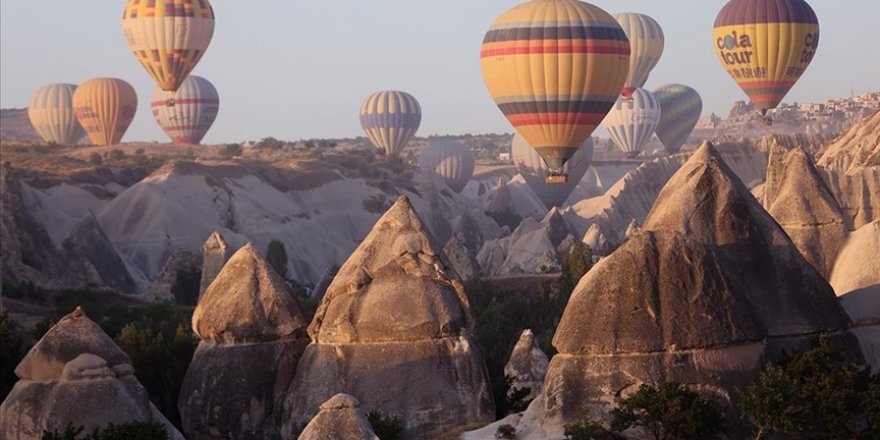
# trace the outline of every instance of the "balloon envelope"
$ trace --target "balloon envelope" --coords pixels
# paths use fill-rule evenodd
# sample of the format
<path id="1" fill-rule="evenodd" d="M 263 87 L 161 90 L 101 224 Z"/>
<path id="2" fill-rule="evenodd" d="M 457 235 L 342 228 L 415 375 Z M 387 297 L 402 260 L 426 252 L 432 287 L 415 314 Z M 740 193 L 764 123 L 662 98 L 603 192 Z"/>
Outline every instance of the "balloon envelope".
<path id="1" fill-rule="evenodd" d="M 397 91 L 381 91 L 368 96 L 362 103 L 360 111 L 360 122 L 366 134 L 374 146 L 384 151 L 387 156 L 398 156 L 419 128 L 421 120 L 421 107 L 415 98 L 408 93 Z"/>
<path id="2" fill-rule="evenodd" d="M 765 114 L 767 110 L 775 108 L 799 79 L 812 61 L 819 43 L 819 24 L 815 11 L 803 0 L 732 0 L 723 7 L 716 19 L 713 38 L 713 46 L 720 62 L 727 72 L 747 95 L 760 113 Z"/>
<path id="3" fill-rule="evenodd" d="M 656 97 L 645 89 L 635 89 L 631 97 L 621 97 L 607 116 L 603 123 L 610 136 L 617 146 L 630 158 L 634 158 L 639 155 L 654 133 L 661 118 L 661 107 Z"/>
<path id="4" fill-rule="evenodd" d="M 450 141 L 431 142 L 423 151 L 419 159 L 419 165 L 425 172 L 439 177 L 448 186 L 456 192 L 460 193 L 467 184 L 473 174 L 475 166 L 475 158 L 469 147 L 459 143 Z"/>
<path id="5" fill-rule="evenodd" d="M 41 88 L 32 96 L 28 108 L 29 120 L 43 140 L 48 143 L 55 143 L 63 145 L 71 145 L 77 143 L 85 134 L 76 117 L 73 106 L 73 95 L 78 86 L 71 84 L 51 84 Z"/>
<path id="6" fill-rule="evenodd" d="M 501 111 L 516 129 L 537 151 L 551 169 L 560 170 L 565 162 L 571 159 L 612 107 L 626 79 L 629 63 L 630 48 L 625 33 L 611 15 L 596 6 L 574 0 L 533 0 L 513 8 L 502 14 L 492 25 L 485 36 L 481 52 L 483 76 L 490 93 Z"/>
<path id="7" fill-rule="evenodd" d="M 213 8 L 208 0 L 127 0 L 122 21 L 124 37 L 135 56 L 162 89 L 168 91 L 176 91 L 205 53 L 213 36 L 215 22 Z"/>
<path id="8" fill-rule="evenodd" d="M 563 170 L 569 177 L 565 183 L 547 183 L 545 178 L 549 168 L 544 160 L 522 135 L 516 133 L 512 142 L 511 154 L 518 171 L 533 191 L 548 208 L 561 206 L 580 182 L 592 163 L 594 145 L 591 137 L 585 141 L 570 160 L 564 165 Z"/>
<path id="9" fill-rule="evenodd" d="M 78 120 L 95 145 L 110 145 L 119 143 L 134 117 L 137 107 L 137 97 L 134 88 L 129 84 L 121 79 L 109 78 L 96 78 L 85 82 L 78 87 L 73 96 L 73 105 Z"/>
<path id="10" fill-rule="evenodd" d="M 631 48 L 631 53 L 629 63 L 629 71 L 623 91 L 623 96 L 630 96 L 635 88 L 640 88 L 644 86 L 651 72 L 660 60 L 664 49 L 665 39 L 662 29 L 656 21 L 647 15 L 634 13 L 621 13 L 614 16 L 628 37 Z"/>
<path id="11" fill-rule="evenodd" d="M 676 153 L 687 140 L 698 122 L 702 112 L 703 105 L 701 97 L 697 91 L 687 86 L 676 84 L 661 86 L 652 92 L 659 102 L 661 109 L 661 118 L 655 132 L 669 153 Z"/>
<path id="12" fill-rule="evenodd" d="M 151 101 L 151 106 L 153 115 L 158 124 L 174 143 L 183 144 L 199 144 L 213 124 L 219 111 L 219 96 L 215 87 L 206 79 L 193 75 L 187 78 L 176 92 L 168 92 L 158 88 L 154 91 Z"/>

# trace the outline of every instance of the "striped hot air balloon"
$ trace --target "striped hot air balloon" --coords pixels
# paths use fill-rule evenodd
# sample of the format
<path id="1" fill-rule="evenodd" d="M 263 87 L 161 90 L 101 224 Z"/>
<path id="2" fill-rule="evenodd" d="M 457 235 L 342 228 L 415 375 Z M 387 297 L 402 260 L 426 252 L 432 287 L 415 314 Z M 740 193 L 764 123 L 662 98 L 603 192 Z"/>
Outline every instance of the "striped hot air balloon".
<path id="1" fill-rule="evenodd" d="M 154 79 L 160 88 L 166 91 L 176 91 L 205 53 L 213 36 L 215 21 L 213 8 L 208 0 L 128 0 L 124 10 L 122 25 L 125 39 L 137 59 Z"/>
<path id="2" fill-rule="evenodd" d="M 85 82 L 78 87 L 73 96 L 73 106 L 78 120 L 85 131 L 95 145 L 109 145 L 118 144 L 127 130 L 135 115 L 137 107 L 137 97 L 134 88 L 128 83 L 120 79 L 112 78 L 96 78 Z"/>
<path id="3" fill-rule="evenodd" d="M 566 180 L 555 175 L 562 173 L 563 164 L 570 160 L 612 107 L 624 84 L 629 67 L 630 46 L 626 35 L 614 18 L 598 7 L 576 0 L 532 0 L 505 12 L 491 26 L 484 39 L 481 54 L 483 75 L 490 93 L 502 112 L 516 129 L 537 151 L 549 168 L 548 180 L 558 182 Z"/>
<path id="4" fill-rule="evenodd" d="M 475 168 L 475 157 L 468 146 L 452 141 L 439 141 L 430 143 L 423 151 L 419 159 L 419 166 L 425 172 L 438 177 L 448 186 L 456 192 L 460 193 L 464 188 L 472 176 Z"/>
<path id="5" fill-rule="evenodd" d="M 748 96 L 755 107 L 762 115 L 779 104 L 809 66 L 815 55 L 819 42 L 819 24 L 815 11 L 803 0 L 732 0 L 724 6 L 718 15 L 714 26 L 713 45 L 719 60 L 727 72 Z"/>
<path id="6" fill-rule="evenodd" d="M 660 121 L 655 132 L 669 153 L 677 153 L 685 142 L 695 127 L 701 115 L 703 106 L 702 99 L 697 91 L 687 86 L 676 84 L 661 86 L 652 92 L 657 99 L 662 110 Z"/>
<path id="7" fill-rule="evenodd" d="M 661 107 L 656 97 L 645 89 L 637 88 L 629 98 L 621 97 L 602 123 L 615 143 L 629 158 L 637 157 L 651 138 L 661 118 Z"/>
<path id="8" fill-rule="evenodd" d="M 644 86 L 651 72 L 660 60 L 664 49 L 665 41 L 662 29 L 656 21 L 647 15 L 634 13 L 615 14 L 615 18 L 619 23 L 629 39 L 631 50 L 629 73 L 622 92 L 622 96 L 631 96 L 635 88 L 640 88 Z"/>
<path id="9" fill-rule="evenodd" d="M 185 80 L 176 92 L 168 92 L 158 88 L 154 91 L 151 101 L 151 106 L 153 115 L 158 124 L 174 143 L 198 145 L 216 120 L 220 105 L 219 96 L 215 87 L 207 80 L 201 77 L 193 75 Z"/>
<path id="10" fill-rule="evenodd" d="M 374 146 L 384 151 L 387 156 L 398 156 L 415 134 L 420 125 L 422 112 L 419 104 L 413 96 L 407 93 L 398 91 L 381 91 L 368 96 L 362 103 L 360 111 L 360 122 L 366 134 Z"/>
<path id="11" fill-rule="evenodd" d="M 591 138 L 587 138 L 571 159 L 563 167 L 563 172 L 569 177 L 565 183 L 548 183 L 545 178 L 548 168 L 544 160 L 526 140 L 523 136 L 517 133 L 513 138 L 511 154 L 518 171 L 536 195 L 549 209 L 555 206 L 560 208 L 585 175 L 591 164 L 594 151 L 594 145 Z"/>
<path id="12" fill-rule="evenodd" d="M 85 134 L 76 117 L 73 105 L 73 95 L 78 86 L 71 84 L 51 84 L 41 88 L 32 96 L 28 108 L 28 114 L 30 122 L 45 142 L 66 145 L 76 144 Z"/>

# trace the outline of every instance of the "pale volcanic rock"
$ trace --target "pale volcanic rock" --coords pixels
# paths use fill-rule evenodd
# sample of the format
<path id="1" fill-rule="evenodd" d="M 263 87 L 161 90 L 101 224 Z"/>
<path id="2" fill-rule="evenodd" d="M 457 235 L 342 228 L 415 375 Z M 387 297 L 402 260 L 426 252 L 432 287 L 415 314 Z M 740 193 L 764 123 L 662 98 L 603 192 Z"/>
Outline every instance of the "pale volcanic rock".
<path id="1" fill-rule="evenodd" d="M 548 357 L 541 349 L 532 330 L 526 329 L 522 333 L 513 350 L 509 360 L 504 369 L 504 374 L 513 378 L 511 389 L 531 389 L 527 399 L 532 399 L 539 395 L 546 375 L 549 362 Z"/>
<path id="2" fill-rule="evenodd" d="M 558 209 L 554 206 L 541 221 L 529 217 L 525 218 L 510 236 L 486 242 L 477 257 L 483 272 L 489 275 L 500 275 L 542 273 L 557 270 L 560 265 L 560 256 L 569 250 L 575 241 L 573 229 Z"/>
<path id="3" fill-rule="evenodd" d="M 880 219 L 880 166 L 853 169 L 848 173 L 827 169 L 820 168 L 820 173 L 843 211 L 847 228 L 851 231 L 858 229 L 867 224 Z"/>
<path id="4" fill-rule="evenodd" d="M 201 299 L 193 315 L 193 328 L 201 340 L 182 384 L 179 403 L 184 431 L 190 439 L 220 439 L 225 438 L 250 439 L 277 438 L 286 415 L 282 410 L 282 403 L 288 392 L 301 355 L 308 340 L 306 336 L 307 322 L 285 281 L 274 271 L 252 245 L 248 244 L 231 257 Z"/>
<path id="5" fill-rule="evenodd" d="M 199 297 L 203 295 L 210 285 L 220 272 L 225 264 L 229 256 L 229 248 L 220 231 L 216 229 L 203 244 L 203 258 Z"/>
<path id="6" fill-rule="evenodd" d="M 94 215 L 90 211 L 78 222 L 63 243 L 64 248 L 73 250 L 80 254 L 86 264 L 90 265 L 92 269 L 100 278 L 106 286 L 120 293 L 133 294 L 137 292 L 137 287 L 124 261 L 101 227 Z"/>
<path id="7" fill-rule="evenodd" d="M 64 317 L 44 335 L 25 357 L 16 369 L 16 374 L 20 379 L 0 407 L 0 438 L 11 440 L 40 440 L 45 430 L 63 429 L 69 424 L 85 427 L 86 433 L 111 423 L 118 424 L 153 421 L 165 425 L 170 440 L 184 440 L 180 434 L 151 403 L 146 391 L 134 376 L 134 369 L 128 356 L 78 307 L 74 312 Z"/>
<path id="8" fill-rule="evenodd" d="M 821 152 L 818 162 L 819 166 L 839 171 L 848 174 L 860 168 L 880 166 L 880 111 L 877 111 L 855 125 Z"/>
<path id="9" fill-rule="evenodd" d="M 613 250 L 613 246 L 606 237 L 598 223 L 593 223 L 582 240 L 582 242 L 592 250 L 593 254 L 603 256 L 608 254 Z"/>
<path id="10" fill-rule="evenodd" d="M 380 440 L 375 434 L 360 407 L 360 402 L 355 398 L 346 394 L 337 394 L 320 406 L 320 410 L 316 417 L 310 421 L 297 440 Z"/>
<path id="11" fill-rule="evenodd" d="M 764 197 L 764 207 L 783 228 L 807 260 L 811 264 L 825 277 L 829 278 L 834 261 L 848 234 L 841 209 L 807 154 L 804 150 L 798 148 L 786 153 L 781 174 L 771 197 Z M 770 171 L 775 168 L 771 164 Z"/>
<path id="12" fill-rule="evenodd" d="M 767 361 L 779 360 L 785 349 L 804 348 L 816 334 L 827 334 L 857 363 L 863 360 L 857 341 L 847 332 L 850 322 L 827 283 L 803 258 L 781 228 L 756 201 L 711 145 L 704 144 L 665 186 L 640 231 L 586 274 L 575 288 L 552 342 L 559 352 L 551 361 L 542 394 L 528 409 L 517 430 L 522 440 L 560 436 L 564 425 L 588 416 L 605 417 L 617 401 L 635 392 L 640 384 L 676 381 L 711 394 L 737 408 L 737 389 L 753 379 Z"/>
<path id="13" fill-rule="evenodd" d="M 632 219 L 627 228 L 624 234 L 624 239 L 630 239 L 642 231 L 636 220 Z"/>
<path id="14" fill-rule="evenodd" d="M 490 421 L 494 414 L 485 364 L 471 337 L 473 323 L 468 300 L 461 283 L 455 278 L 444 255 L 406 198 L 402 196 L 376 224 L 360 246 L 342 266 L 328 289 L 309 328 L 312 343 L 308 346 L 298 367 L 293 390 L 287 398 L 285 410 L 292 415 L 284 432 L 288 436 L 304 426 L 318 411 L 320 405 L 334 394 L 345 393 L 357 397 L 366 407 L 401 419 L 404 424 L 403 439 L 430 438 L 464 425 Z"/>

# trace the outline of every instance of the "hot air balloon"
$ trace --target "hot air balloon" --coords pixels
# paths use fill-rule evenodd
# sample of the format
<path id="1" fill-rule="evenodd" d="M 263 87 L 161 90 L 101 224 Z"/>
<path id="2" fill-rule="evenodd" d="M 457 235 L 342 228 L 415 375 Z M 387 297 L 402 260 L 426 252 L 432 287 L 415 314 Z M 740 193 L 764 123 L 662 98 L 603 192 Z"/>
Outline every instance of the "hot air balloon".
<path id="1" fill-rule="evenodd" d="M 171 139 L 173 143 L 198 145 L 212 125 L 217 116 L 219 109 L 219 96 L 215 87 L 207 80 L 201 77 L 193 75 L 185 80 L 177 92 L 168 92 L 158 88 L 154 91 L 151 101 L 151 106 L 153 115 L 158 124 Z"/>
<path id="2" fill-rule="evenodd" d="M 702 100 L 697 91 L 687 86 L 676 84 L 661 86 L 652 92 L 657 99 L 662 110 L 660 121 L 655 132 L 669 153 L 677 153 L 685 142 L 695 127 L 701 115 L 703 105 Z"/>
<path id="3" fill-rule="evenodd" d="M 78 86 L 71 84 L 52 84 L 40 88 L 31 98 L 28 108 L 28 115 L 32 125 L 45 142 L 66 145 L 75 144 L 85 134 L 76 117 L 73 106 L 73 94 Z"/>
<path id="4" fill-rule="evenodd" d="M 664 49 L 665 40 L 662 29 L 656 21 L 647 15 L 634 13 L 622 13 L 614 16 L 626 34 L 630 42 L 631 52 L 629 64 L 629 72 L 622 93 L 626 97 L 631 96 L 634 89 L 643 87 L 653 69 L 659 61 Z"/>
<path id="5" fill-rule="evenodd" d="M 125 38 L 130 48 L 138 60 L 155 80 L 160 88 L 166 91 L 176 91 L 202 57 L 209 45 L 213 35 L 215 22 L 213 8 L 208 0 L 128 0 L 124 10 L 122 25 Z"/>
<path id="6" fill-rule="evenodd" d="M 812 8 L 804 0 L 732 0 L 723 7 L 716 19 L 714 28 L 713 45 L 720 62 L 727 72 L 748 96 L 761 115 L 765 115 L 768 110 L 776 107 L 803 74 L 813 59 L 819 43 L 819 25 L 817 17 Z"/>
<path id="7" fill-rule="evenodd" d="M 458 193 L 462 191 L 472 176 L 475 168 L 475 158 L 469 147 L 459 143 L 450 141 L 431 142 L 423 151 L 419 159 L 419 165 L 421 169 L 430 174 L 439 177 L 445 184 Z"/>
<path id="8" fill-rule="evenodd" d="M 594 147 L 592 138 L 588 138 L 569 161 L 563 166 L 563 173 L 569 176 L 565 183 L 547 183 L 546 178 L 548 167 L 544 160 L 522 135 L 518 133 L 513 138 L 511 154 L 518 171 L 536 195 L 549 209 L 555 206 L 560 207 L 580 182 L 592 163 Z"/>
<path id="9" fill-rule="evenodd" d="M 367 136 L 376 147 L 384 151 L 387 156 L 398 156 L 403 149 L 415 134 L 421 124 L 421 107 L 415 98 L 408 93 L 396 91 L 381 91 L 368 96 L 362 103 L 360 111 L 360 122 Z"/>
<path id="10" fill-rule="evenodd" d="M 638 156 L 653 134 L 661 118 L 661 107 L 656 97 L 645 89 L 637 88 L 630 98 L 622 97 L 618 100 L 603 122 L 604 126 L 615 143 L 630 159 Z"/>
<path id="11" fill-rule="evenodd" d="M 113 78 L 97 78 L 86 81 L 78 87 L 73 96 L 73 106 L 78 120 L 95 145 L 107 145 L 118 144 L 135 116 L 137 105 L 137 97 L 134 88 L 124 80 Z"/>
<path id="12" fill-rule="evenodd" d="M 596 6 L 575 0 L 533 0 L 513 8 L 501 15 L 489 29 L 484 39 L 481 52 L 483 76 L 490 93 L 502 112 L 516 129 L 537 151 L 548 167 L 547 181 L 565 183 L 563 165 L 570 160 L 612 107 L 625 82 L 629 64 L 630 47 L 625 33 L 611 15 Z"/>

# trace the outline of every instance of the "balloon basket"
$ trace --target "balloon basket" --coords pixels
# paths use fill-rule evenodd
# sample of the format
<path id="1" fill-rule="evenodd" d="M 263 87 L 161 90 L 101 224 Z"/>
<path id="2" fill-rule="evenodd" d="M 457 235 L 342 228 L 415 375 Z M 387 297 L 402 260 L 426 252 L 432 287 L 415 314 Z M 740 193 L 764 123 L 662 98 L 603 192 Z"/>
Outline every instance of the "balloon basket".
<path id="1" fill-rule="evenodd" d="M 545 182 L 549 184 L 562 184 L 566 183 L 568 179 L 566 175 L 550 175 L 546 176 Z"/>

